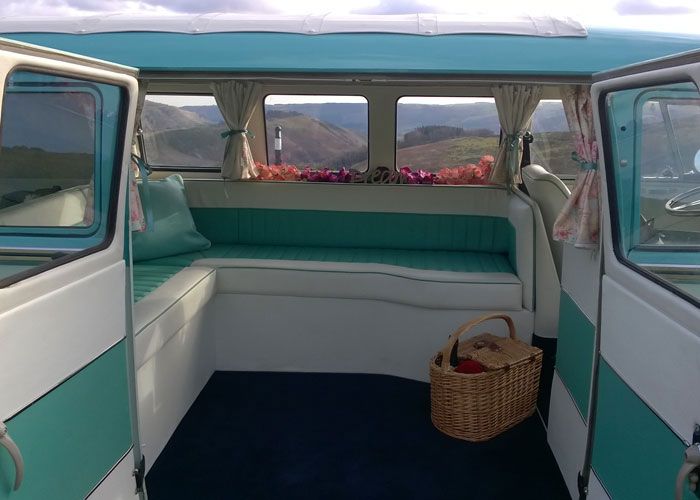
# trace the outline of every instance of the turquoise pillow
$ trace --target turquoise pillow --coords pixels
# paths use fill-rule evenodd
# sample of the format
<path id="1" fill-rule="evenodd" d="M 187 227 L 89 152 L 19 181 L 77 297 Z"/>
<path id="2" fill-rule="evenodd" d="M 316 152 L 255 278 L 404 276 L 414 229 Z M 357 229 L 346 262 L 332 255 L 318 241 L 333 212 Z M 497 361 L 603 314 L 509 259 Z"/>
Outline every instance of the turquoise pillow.
<path id="1" fill-rule="evenodd" d="M 149 205 L 153 215 L 153 227 L 143 232 L 133 232 L 132 237 L 133 261 L 142 261 L 208 249 L 212 243 L 198 232 L 195 225 L 186 200 L 183 178 L 179 175 L 172 175 L 164 179 L 148 182 L 149 198 Z M 138 186 L 142 201 L 145 201 L 143 182 Z"/>

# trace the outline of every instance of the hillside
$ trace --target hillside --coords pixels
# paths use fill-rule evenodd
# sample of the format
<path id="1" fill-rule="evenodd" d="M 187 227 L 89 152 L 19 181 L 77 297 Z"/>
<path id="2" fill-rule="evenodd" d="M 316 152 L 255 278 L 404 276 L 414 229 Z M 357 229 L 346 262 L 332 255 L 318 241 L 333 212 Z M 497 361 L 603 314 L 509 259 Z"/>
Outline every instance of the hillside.
<path id="1" fill-rule="evenodd" d="M 202 113 L 187 110 L 187 109 L 151 101 L 147 101 L 142 116 L 142 127 L 146 130 L 160 131 L 192 128 L 209 124 L 216 123 L 204 117 Z M 211 108 L 209 105 L 195 108 Z M 218 109 L 214 108 L 218 112 Z"/>
<path id="2" fill-rule="evenodd" d="M 399 118 L 397 165 L 431 170 L 478 161 L 480 155 L 495 154 L 499 128 L 494 104 L 489 101 L 455 105 L 399 104 Z M 365 104 L 345 103 L 308 103 L 266 106 L 267 146 L 269 162 L 274 160 L 274 128 L 281 125 L 283 131 L 283 161 L 301 166 L 353 167 L 361 169 L 367 164 L 367 109 Z M 216 106 L 198 106 L 176 107 L 149 101 L 145 107 L 143 120 L 149 162 L 155 165 L 193 165 L 214 167 L 220 165 L 226 142 L 220 138 L 221 131 L 225 129 Z M 575 167 L 569 159 L 571 146 L 565 139 L 566 134 L 558 131 L 567 129 L 559 103 L 544 102 L 533 119 L 533 129 L 537 131 L 537 142 L 532 146 L 535 153 L 554 148 L 545 159 L 541 153 L 537 159 L 543 163 L 559 162 L 566 169 Z M 255 141 L 266 140 L 260 136 Z"/>
<path id="3" fill-rule="evenodd" d="M 495 104 L 490 102 L 474 102 L 476 103 L 442 105 L 422 104 L 398 104 L 398 133 L 400 139 L 403 134 L 422 126 L 440 125 L 471 129 L 487 129 L 497 134 L 500 129 Z M 301 104 L 279 104 L 266 106 L 266 113 L 281 111 L 303 114 L 336 126 L 351 130 L 366 137 L 368 113 L 366 104 L 354 103 L 303 103 Z M 557 102 L 542 102 L 533 118 L 533 130 L 547 132 L 566 131 L 568 127 L 561 111 L 561 104 Z M 209 123 L 221 123 L 220 113 L 215 106 L 187 106 L 180 109 L 196 114 Z"/>
<path id="4" fill-rule="evenodd" d="M 433 143 L 397 149 L 397 167 L 409 166 L 412 170 L 422 169 L 428 171 L 437 172 L 440 168 L 463 165 L 469 163 L 478 163 L 480 157 L 486 154 L 494 155 L 497 150 L 498 142 L 498 136 L 488 137 L 461 137 L 448 139 Z"/>
<path id="5" fill-rule="evenodd" d="M 276 126 L 281 126 L 283 131 L 283 162 L 303 166 L 319 166 L 348 167 L 367 158 L 367 144 L 365 139 L 353 131 L 333 125 L 309 116 L 292 113 L 275 113 L 267 118 L 267 139 L 268 157 L 271 163 L 274 158 L 274 131 Z"/>

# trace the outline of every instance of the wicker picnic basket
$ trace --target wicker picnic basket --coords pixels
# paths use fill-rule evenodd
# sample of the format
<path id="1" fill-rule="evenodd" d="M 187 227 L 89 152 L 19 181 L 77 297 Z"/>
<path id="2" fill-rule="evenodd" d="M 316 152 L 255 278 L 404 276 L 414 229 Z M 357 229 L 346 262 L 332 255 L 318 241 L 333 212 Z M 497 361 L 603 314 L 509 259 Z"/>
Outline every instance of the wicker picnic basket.
<path id="1" fill-rule="evenodd" d="M 477 318 L 459 327 L 450 337 L 444 349 L 431 359 L 430 366 L 431 396 L 431 419 L 436 428 L 450 436 L 469 441 L 485 441 L 512 427 L 534 413 L 537 397 L 542 360 L 542 351 L 517 339 L 513 320 L 505 314 L 493 314 Z M 485 333 L 460 343 L 459 338 L 477 326 L 491 319 L 502 319 L 508 324 L 509 338 L 503 338 Z M 456 372 L 449 362 L 455 358 L 455 351 L 459 360 L 466 359 L 476 360 L 487 369 L 483 373 L 469 374 Z"/>

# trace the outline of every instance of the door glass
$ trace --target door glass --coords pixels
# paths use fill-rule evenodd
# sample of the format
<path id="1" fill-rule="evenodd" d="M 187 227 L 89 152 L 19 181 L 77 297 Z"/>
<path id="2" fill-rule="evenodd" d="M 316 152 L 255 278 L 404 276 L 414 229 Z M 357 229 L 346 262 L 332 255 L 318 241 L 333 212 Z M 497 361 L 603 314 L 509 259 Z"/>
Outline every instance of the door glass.
<path id="1" fill-rule="evenodd" d="M 606 95 L 607 118 L 610 135 L 611 157 L 615 183 L 615 201 L 618 223 L 618 252 L 626 259 L 651 271 L 696 296 L 700 296 L 700 273 L 697 268 L 700 263 L 700 152 L 700 94 L 693 84 L 673 84 L 612 92 Z"/>
<path id="2" fill-rule="evenodd" d="M 120 170 L 124 131 L 122 106 L 125 102 L 123 89 L 117 86 L 27 71 L 16 71 L 9 75 L 5 88 L 0 117 L 0 271 L 0 281 L 19 270 L 25 270 L 77 251 L 95 248 L 109 239 L 116 216 L 112 187 L 117 185 Z"/>
<path id="3" fill-rule="evenodd" d="M 93 215 L 92 208 L 94 191 L 92 183 L 95 158 L 95 139 L 94 128 L 96 107 L 95 96 L 86 91 L 66 92 L 61 89 L 48 89 L 42 92 L 9 91 L 4 101 L 2 135 L 0 139 L 0 174 L 1 178 L 0 209 L 8 209 L 0 213 L 0 219 L 5 226 L 86 226 Z M 59 199 L 62 206 L 59 211 L 49 200 Z"/>

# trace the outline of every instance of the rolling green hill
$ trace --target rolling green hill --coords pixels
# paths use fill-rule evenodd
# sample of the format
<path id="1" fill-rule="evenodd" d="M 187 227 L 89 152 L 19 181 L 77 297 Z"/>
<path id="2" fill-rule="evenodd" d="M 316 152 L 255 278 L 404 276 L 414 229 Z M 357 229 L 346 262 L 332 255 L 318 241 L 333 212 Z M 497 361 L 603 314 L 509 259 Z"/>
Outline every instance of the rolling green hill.
<path id="1" fill-rule="evenodd" d="M 303 166 L 349 167 L 366 159 L 367 155 L 367 140 L 353 131 L 324 122 L 312 117 L 297 113 L 288 113 L 280 114 L 276 113 L 268 117 L 267 124 L 267 139 L 268 157 L 271 163 L 274 159 L 274 131 L 277 126 L 282 126 L 283 148 L 283 162 Z"/>

